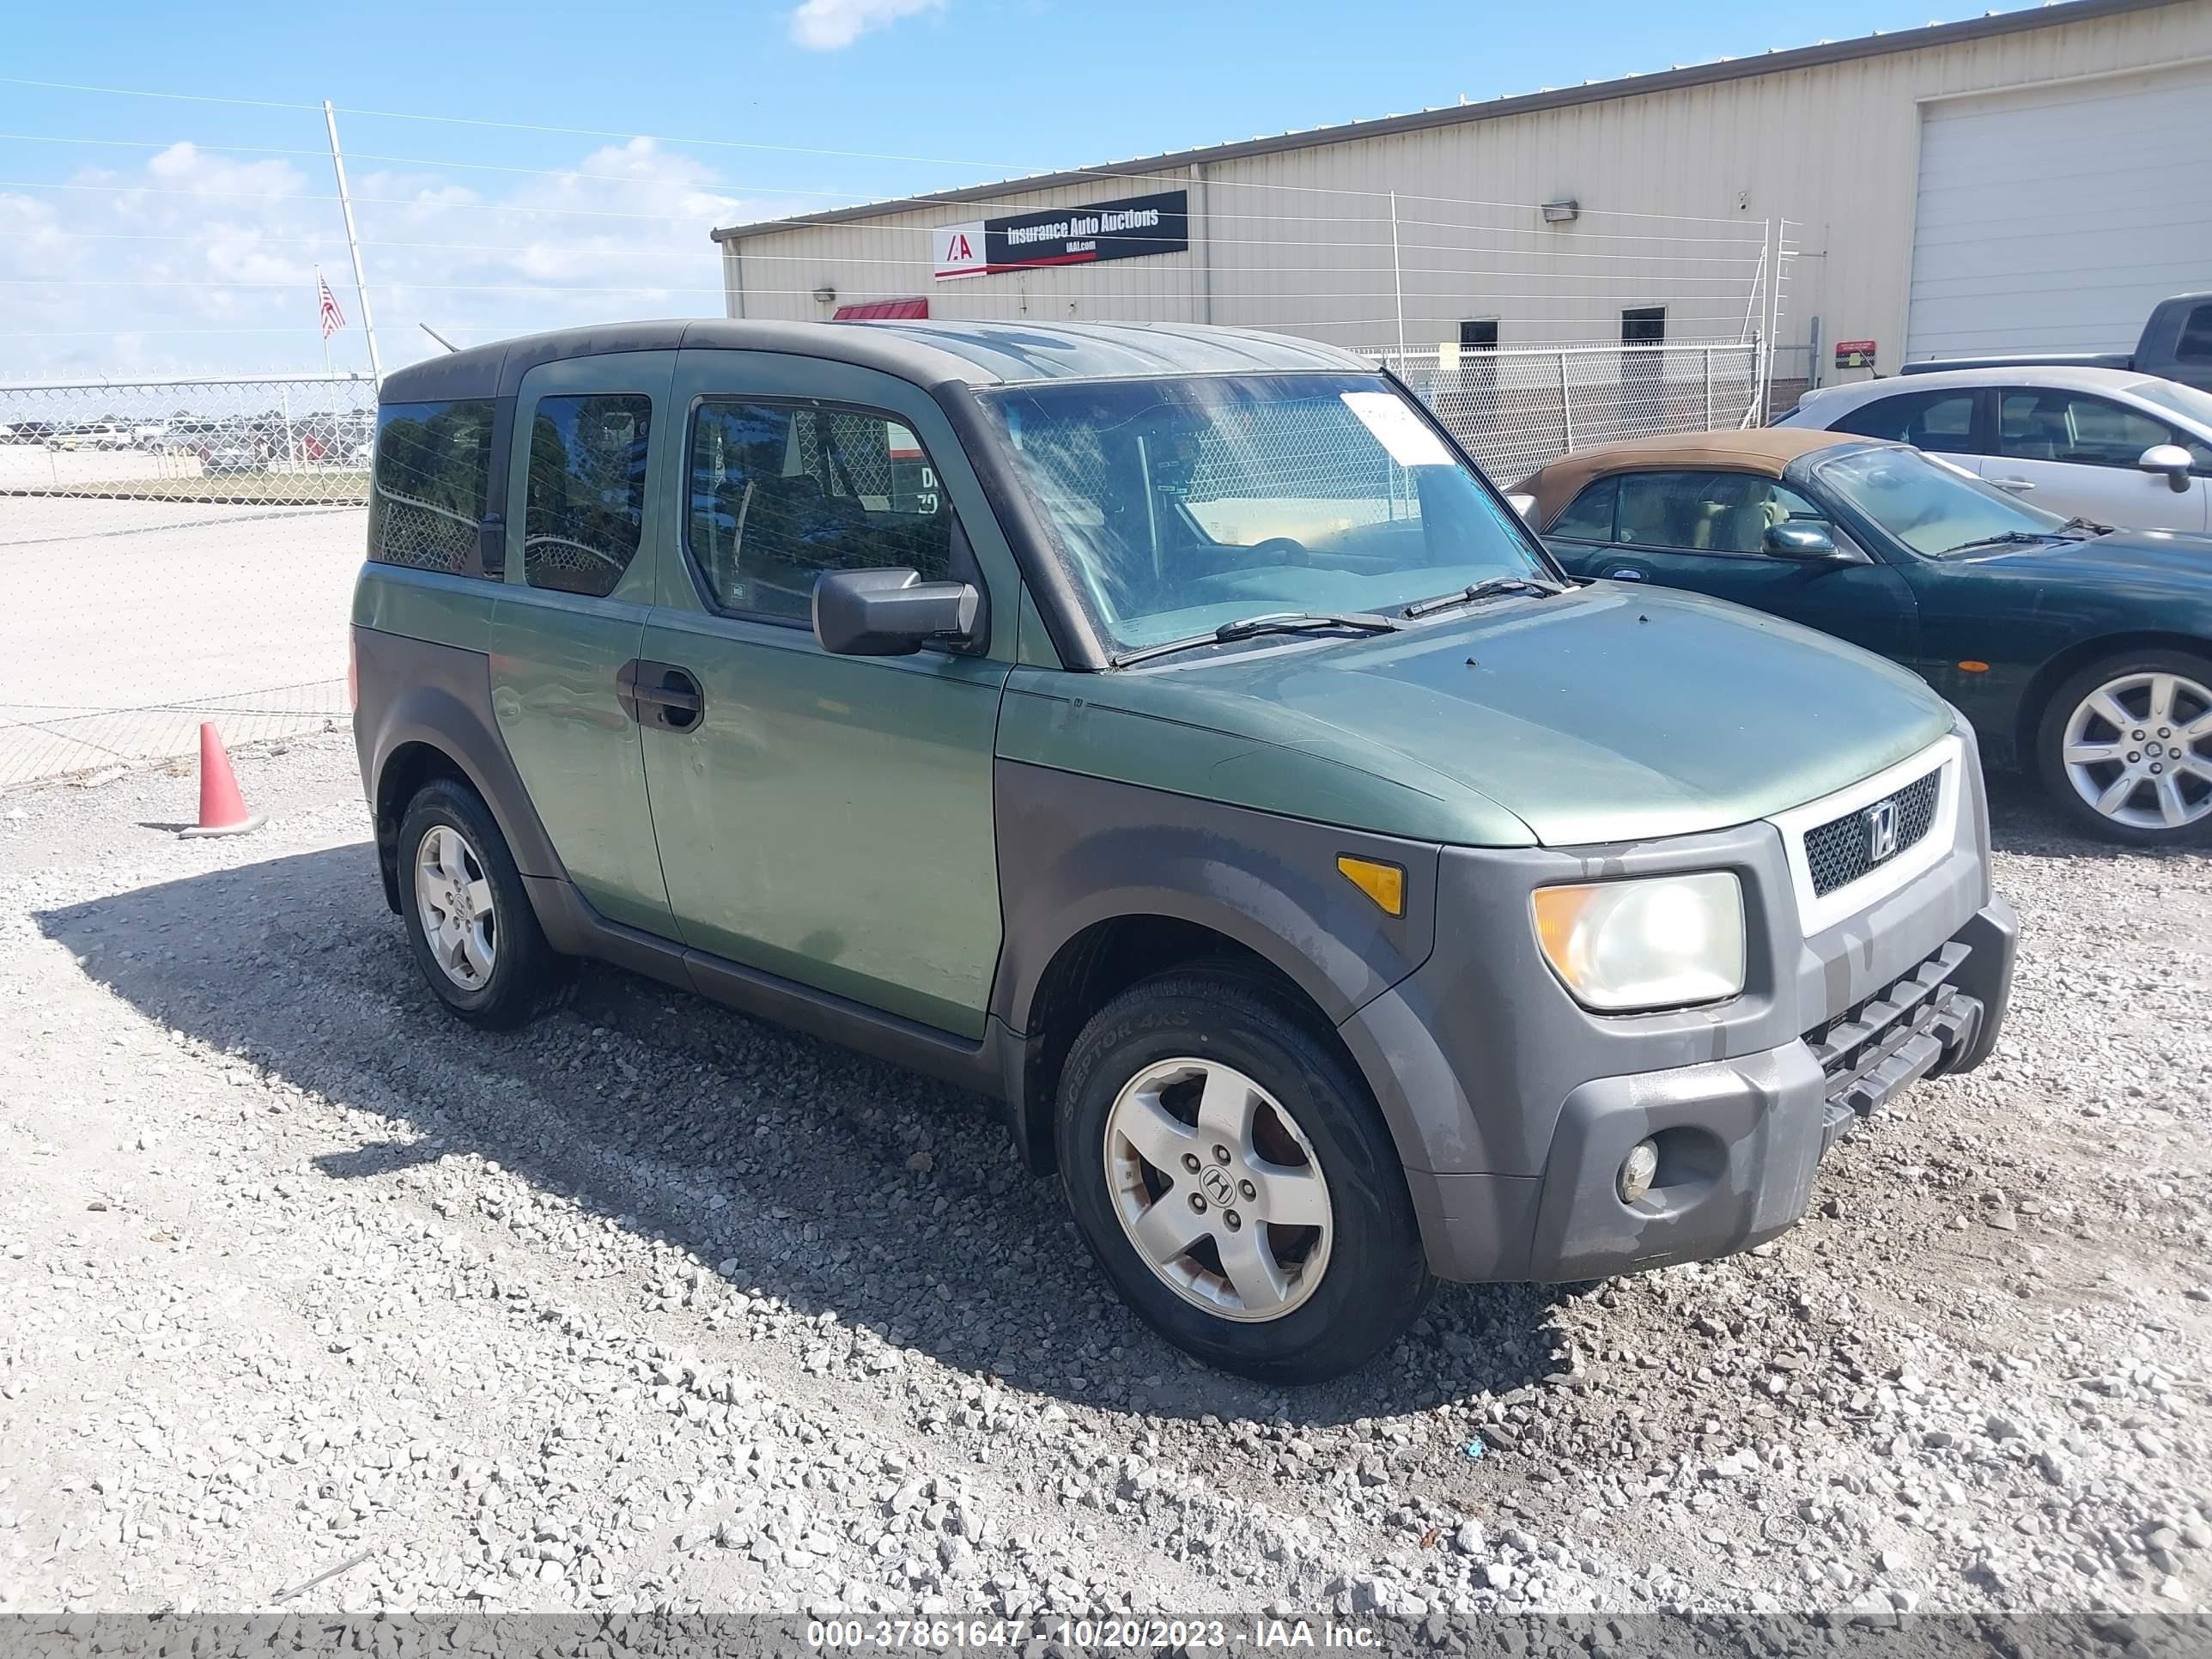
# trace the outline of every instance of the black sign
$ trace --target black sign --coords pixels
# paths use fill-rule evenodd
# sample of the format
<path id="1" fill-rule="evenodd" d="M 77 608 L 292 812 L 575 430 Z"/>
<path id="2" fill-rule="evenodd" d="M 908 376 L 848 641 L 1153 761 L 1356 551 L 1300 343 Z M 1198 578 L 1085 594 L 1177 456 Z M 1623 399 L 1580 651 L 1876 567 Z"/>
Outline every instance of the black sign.
<path id="1" fill-rule="evenodd" d="M 1085 264 L 1182 252 L 1188 249 L 1188 191 L 1176 191 L 1073 208 L 1043 210 L 964 225 L 940 228 L 935 234 L 936 275 L 940 280 L 1018 270 Z"/>

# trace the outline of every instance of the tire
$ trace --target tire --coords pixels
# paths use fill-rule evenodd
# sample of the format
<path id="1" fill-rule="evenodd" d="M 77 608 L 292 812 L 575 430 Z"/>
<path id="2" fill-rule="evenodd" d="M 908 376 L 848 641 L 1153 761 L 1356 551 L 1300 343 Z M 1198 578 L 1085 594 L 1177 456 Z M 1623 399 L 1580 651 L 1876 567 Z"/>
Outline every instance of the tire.
<path id="1" fill-rule="evenodd" d="M 1062 1185 L 1079 1231 L 1124 1303 L 1169 1341 L 1208 1364 L 1272 1384 L 1310 1384 L 1357 1368 L 1389 1345 L 1418 1317 L 1434 1290 L 1397 1152 L 1365 1085 L 1297 1009 L 1264 984 L 1227 972 L 1192 969 L 1146 981 L 1115 997 L 1090 1020 L 1073 1045 L 1062 1074 L 1055 1133 Z M 1158 1240 L 1158 1269 L 1138 1249 L 1139 1235 Z M 1270 1207 L 1293 1220 L 1279 1225 L 1246 1218 Z M 1199 1120 L 1200 1102 L 1218 1098 L 1219 1108 Z"/>
<path id="2" fill-rule="evenodd" d="M 2064 817 L 2081 832 L 2125 844 L 2149 848 L 2201 844 L 2212 840 L 2212 658 L 2178 649 L 2147 648 L 2115 653 L 2090 665 L 2060 684 L 2041 716 L 2037 736 L 2037 763 L 2042 781 Z M 2112 793 L 2131 777 L 2135 783 L 2124 796 Z M 2106 758 L 2084 760 L 2102 750 Z"/>
<path id="3" fill-rule="evenodd" d="M 511 1030 L 561 1005 L 574 985 L 574 963 L 553 951 L 544 934 L 504 838 L 482 799 L 464 784 L 440 778 L 415 794 L 402 817 L 398 853 L 402 915 L 418 967 L 434 994 L 456 1016 L 483 1030 Z M 426 855 L 438 868 L 425 869 Z"/>

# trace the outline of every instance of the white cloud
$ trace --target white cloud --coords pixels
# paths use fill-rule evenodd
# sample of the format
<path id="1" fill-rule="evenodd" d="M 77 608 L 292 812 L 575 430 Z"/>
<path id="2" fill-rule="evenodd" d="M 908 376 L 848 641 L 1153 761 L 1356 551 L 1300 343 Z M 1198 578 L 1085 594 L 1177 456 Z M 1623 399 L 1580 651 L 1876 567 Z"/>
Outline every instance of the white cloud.
<path id="1" fill-rule="evenodd" d="M 849 46 L 864 33 L 921 13 L 941 9 L 946 0 L 805 0 L 790 15 L 790 33 L 794 41 L 809 50 L 836 51 Z"/>
<path id="2" fill-rule="evenodd" d="M 83 169 L 63 179 L 68 189 L 0 191 L 0 380 L 313 370 L 322 363 L 313 280 L 319 265 L 350 324 L 331 343 L 338 367 L 366 368 L 357 300 L 339 214 L 327 173 L 306 162 L 231 157 L 179 143 L 131 166 Z M 542 175 L 428 167 L 355 171 L 351 179 L 382 358 L 387 368 L 438 350 L 418 323 L 465 345 L 538 329 L 630 318 L 722 315 L 720 260 L 707 234 L 714 226 L 794 211 L 790 200 L 739 198 L 696 158 L 641 139 L 602 146 Z"/>

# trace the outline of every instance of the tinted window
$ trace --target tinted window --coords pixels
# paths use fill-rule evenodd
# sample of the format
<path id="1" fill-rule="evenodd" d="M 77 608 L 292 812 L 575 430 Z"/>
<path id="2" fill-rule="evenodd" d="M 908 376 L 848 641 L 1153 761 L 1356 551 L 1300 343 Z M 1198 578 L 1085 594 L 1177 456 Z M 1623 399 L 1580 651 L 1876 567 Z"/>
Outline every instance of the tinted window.
<path id="1" fill-rule="evenodd" d="M 641 536 L 651 410 L 651 398 L 633 393 L 548 397 L 539 400 L 532 426 L 523 544 L 524 574 L 530 586 L 598 597 L 611 594 L 638 550 Z"/>
<path id="2" fill-rule="evenodd" d="M 2175 441 L 2172 430 L 2155 418 L 2098 398 L 2057 391 L 2025 389 L 2003 392 L 2000 401 L 1999 450 L 2007 457 L 2087 465 L 2134 467 L 2144 449 Z"/>
<path id="3" fill-rule="evenodd" d="M 815 576 L 823 569 L 909 568 L 930 581 L 950 576 L 952 513 L 936 472 L 911 430 L 884 415 L 711 399 L 698 412 L 691 437 L 689 544 L 716 605 L 725 609 L 804 621 L 809 617 Z"/>
<path id="4" fill-rule="evenodd" d="M 1664 341 L 1666 309 L 1662 307 L 1625 308 L 1621 313 L 1621 339 L 1624 343 L 1659 343 Z"/>
<path id="5" fill-rule="evenodd" d="M 1919 447 L 1952 453 L 1977 453 L 1972 434 L 1973 390 L 1899 395 L 1877 399 L 1847 413 L 1832 422 L 1830 429 L 1869 437 L 1906 442 Z"/>
<path id="6" fill-rule="evenodd" d="M 368 526 L 368 559 L 376 562 L 455 574 L 469 573 L 487 502 L 493 406 L 489 399 L 385 405 L 379 410 Z"/>
<path id="7" fill-rule="evenodd" d="M 1588 486 L 1550 527 L 1548 536 L 1610 543 L 1614 534 L 1614 511 L 1619 480 L 1611 477 Z"/>
<path id="8" fill-rule="evenodd" d="M 1770 478 L 1747 473 L 1708 471 L 1633 474 L 1620 480 L 1618 520 L 1620 541 L 1685 551 L 1741 554 L 1761 553 L 1767 528 L 1795 519 L 1825 522 L 1825 514 L 1801 495 Z"/>
<path id="9" fill-rule="evenodd" d="M 2212 362 L 2212 304 L 2195 306 L 2185 319 L 2177 346 L 2176 358 L 2184 362 Z"/>
<path id="10" fill-rule="evenodd" d="M 1462 350 L 1493 350 L 1498 346 L 1498 321 L 1495 319 L 1464 320 L 1460 324 L 1460 343 Z"/>

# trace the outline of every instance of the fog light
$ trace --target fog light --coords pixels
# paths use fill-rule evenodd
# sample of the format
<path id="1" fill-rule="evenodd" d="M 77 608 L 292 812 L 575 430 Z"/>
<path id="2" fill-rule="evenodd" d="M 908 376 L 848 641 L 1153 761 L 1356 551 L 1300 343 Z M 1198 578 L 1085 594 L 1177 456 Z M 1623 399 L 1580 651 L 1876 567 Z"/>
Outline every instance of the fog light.
<path id="1" fill-rule="evenodd" d="M 1646 1139 L 1637 1143 L 1623 1163 L 1618 1176 L 1617 1188 L 1621 1200 L 1626 1204 L 1634 1204 L 1650 1190 L 1657 1169 L 1658 1155 L 1655 1140 Z"/>

